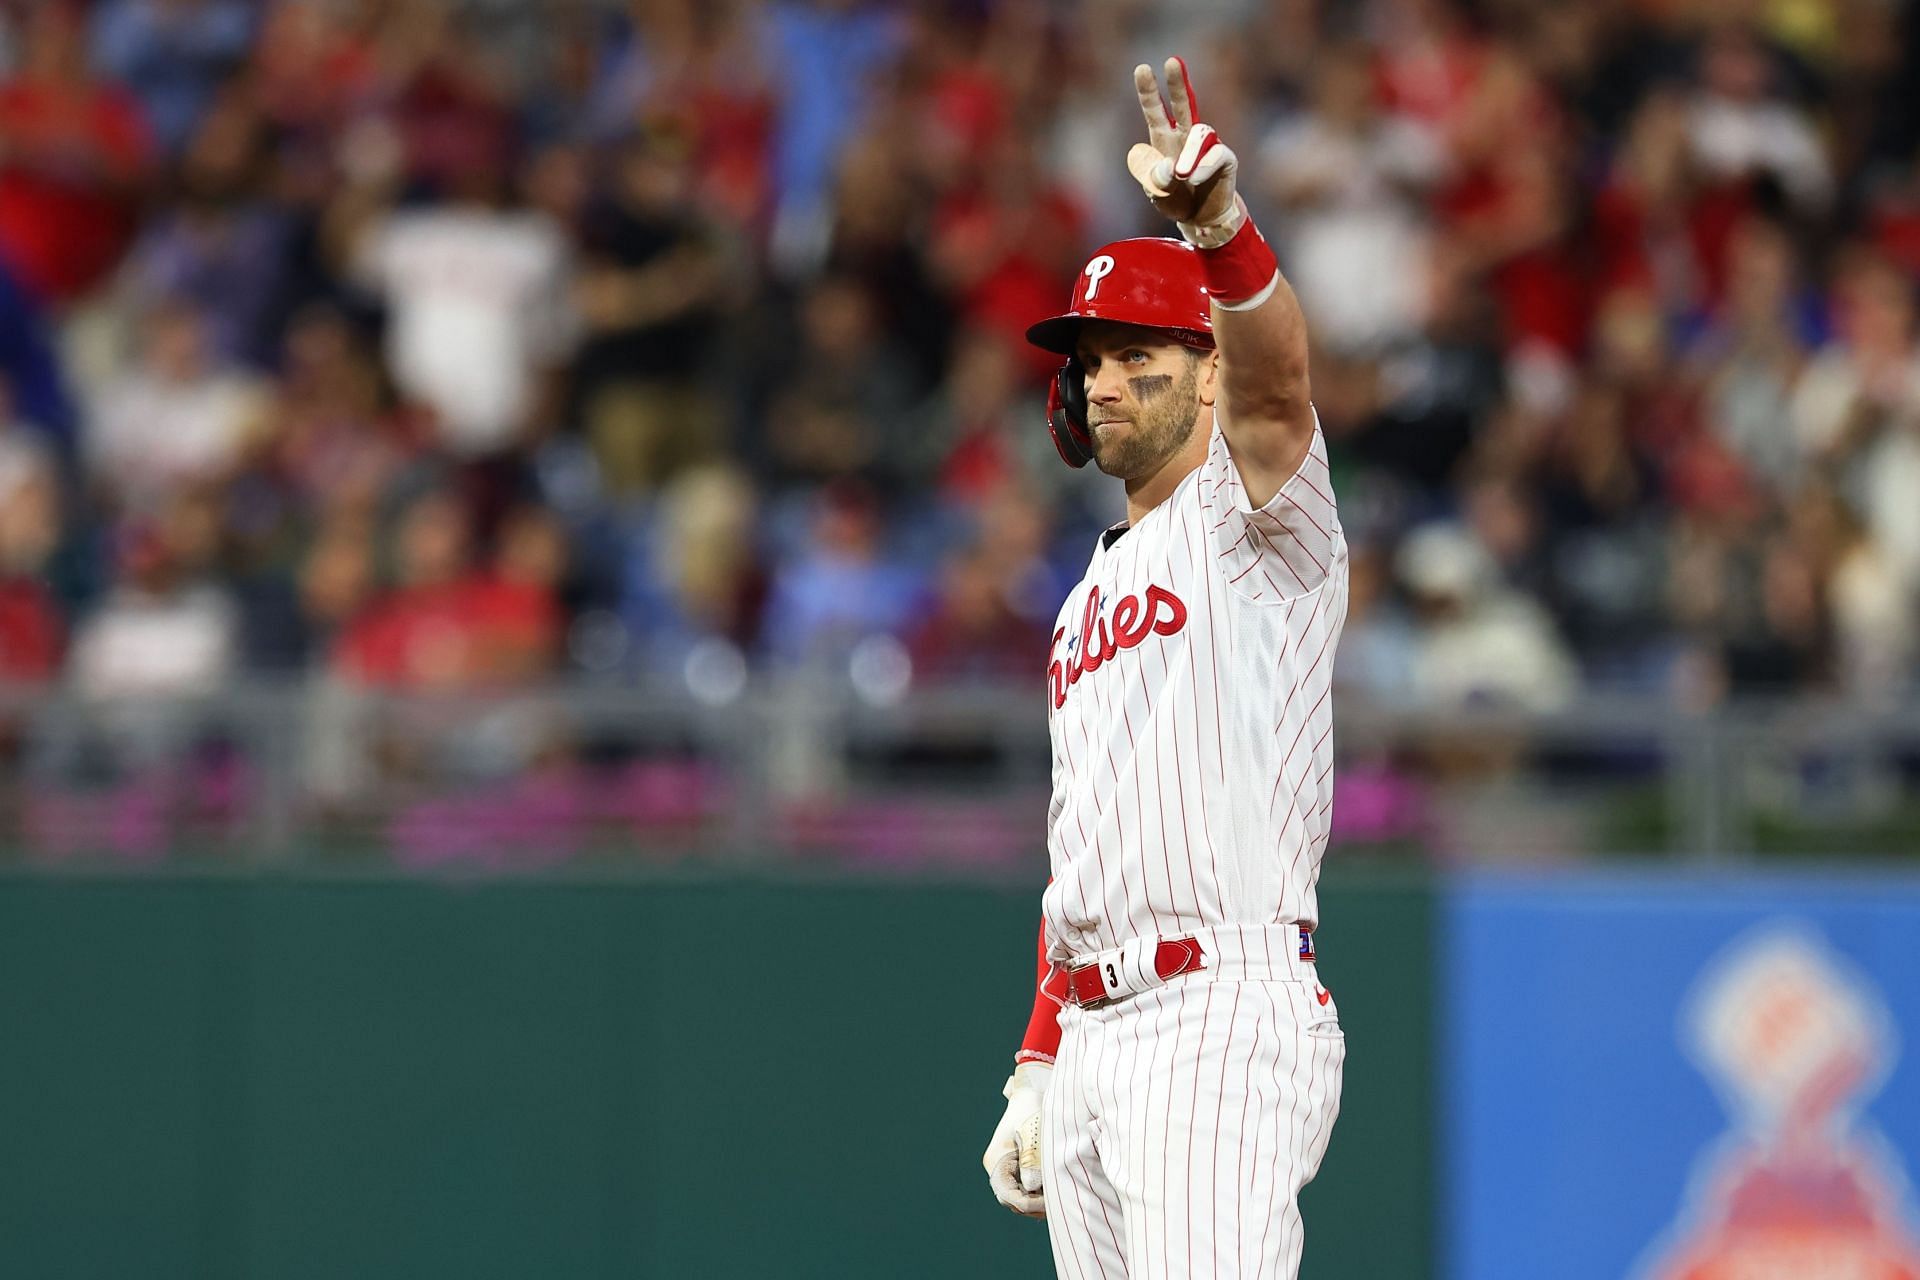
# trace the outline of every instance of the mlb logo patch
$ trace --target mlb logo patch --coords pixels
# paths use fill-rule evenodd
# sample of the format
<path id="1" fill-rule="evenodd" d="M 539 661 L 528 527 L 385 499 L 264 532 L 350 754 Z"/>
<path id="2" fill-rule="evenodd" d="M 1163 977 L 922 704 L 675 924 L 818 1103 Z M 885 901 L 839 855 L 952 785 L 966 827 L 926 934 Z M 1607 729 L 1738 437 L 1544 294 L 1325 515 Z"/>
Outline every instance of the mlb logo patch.
<path id="1" fill-rule="evenodd" d="M 1313 962 L 1317 960 L 1317 956 L 1312 931 L 1302 927 L 1299 932 L 1299 959 L 1303 962 Z"/>

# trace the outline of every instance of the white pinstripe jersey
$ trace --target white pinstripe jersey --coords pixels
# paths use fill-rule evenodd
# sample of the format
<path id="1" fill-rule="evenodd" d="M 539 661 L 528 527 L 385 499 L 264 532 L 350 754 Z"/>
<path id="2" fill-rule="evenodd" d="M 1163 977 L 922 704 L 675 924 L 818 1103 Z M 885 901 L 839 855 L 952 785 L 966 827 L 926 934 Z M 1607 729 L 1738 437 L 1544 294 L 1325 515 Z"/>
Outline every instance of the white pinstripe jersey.
<path id="1" fill-rule="evenodd" d="M 1323 438 L 1317 426 L 1302 468 L 1264 508 L 1253 509 L 1217 424 L 1205 460 L 1169 497 L 1116 539 L 1110 530 L 1058 614 L 1047 669 L 1053 781 L 1047 840 L 1053 879 L 1042 900 L 1050 959 L 1084 955 L 1128 940 L 1226 924 L 1317 923 L 1316 881 L 1329 830 L 1332 786 L 1331 675 L 1347 604 L 1347 548 L 1337 519 Z"/>

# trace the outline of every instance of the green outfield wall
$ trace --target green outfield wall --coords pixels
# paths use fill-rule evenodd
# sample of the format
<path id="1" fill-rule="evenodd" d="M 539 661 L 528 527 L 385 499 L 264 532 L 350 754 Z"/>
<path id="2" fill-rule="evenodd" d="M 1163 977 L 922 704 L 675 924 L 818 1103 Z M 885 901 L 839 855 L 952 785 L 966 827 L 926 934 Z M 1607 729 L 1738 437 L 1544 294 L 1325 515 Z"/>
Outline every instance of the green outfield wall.
<path id="1" fill-rule="evenodd" d="M 1035 891 L 755 879 L 590 884 L 170 877 L 136 879 L 0 878 L 0 1276 L 25 1280 L 317 1280 L 653 1277 L 1043 1277 L 1051 1274 L 1042 1226 L 1014 1218 L 990 1200 L 978 1163 L 1030 997 Z M 1350 1040 L 1345 1104 L 1321 1180 L 1307 1192 L 1306 1277 L 1414 1280 L 1432 1274 L 1430 899 L 1420 887 L 1344 882 L 1325 893 L 1323 975 L 1338 994 Z"/>

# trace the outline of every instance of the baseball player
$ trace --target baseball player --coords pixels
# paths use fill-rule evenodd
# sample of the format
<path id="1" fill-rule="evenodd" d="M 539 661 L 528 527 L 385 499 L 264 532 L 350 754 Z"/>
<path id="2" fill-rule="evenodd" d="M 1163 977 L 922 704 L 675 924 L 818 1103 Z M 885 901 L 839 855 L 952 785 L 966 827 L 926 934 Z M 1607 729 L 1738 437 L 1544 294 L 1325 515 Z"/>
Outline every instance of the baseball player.
<path id="1" fill-rule="evenodd" d="M 1317 1171 L 1338 1111 L 1345 1047 L 1335 1005 L 1315 973 L 1316 880 L 1329 829 L 1332 763 L 1329 683 L 1348 598 L 1348 553 L 1334 505 L 1323 440 L 1309 399 L 1306 332 L 1298 303 L 1235 189 L 1237 158 L 1198 117 L 1184 62 L 1168 60 L 1165 94 L 1150 67 L 1134 71 L 1151 141 L 1133 146 L 1127 167 L 1182 239 L 1131 239 L 1101 247 L 1078 276 L 1069 311 L 1032 326 L 1028 340 L 1066 357 L 1049 398 L 1049 429 L 1063 459 L 1124 481 L 1128 520 L 1106 531 L 1056 620 L 1046 677 L 1053 778 L 1047 836 L 1053 877 L 1041 900 L 1040 975 L 1032 1018 L 1004 1092 L 1009 1104 L 983 1159 L 996 1197 L 1015 1212 L 1046 1218 L 1061 1277 L 1296 1277 L 1304 1243 L 1296 1196 Z"/>

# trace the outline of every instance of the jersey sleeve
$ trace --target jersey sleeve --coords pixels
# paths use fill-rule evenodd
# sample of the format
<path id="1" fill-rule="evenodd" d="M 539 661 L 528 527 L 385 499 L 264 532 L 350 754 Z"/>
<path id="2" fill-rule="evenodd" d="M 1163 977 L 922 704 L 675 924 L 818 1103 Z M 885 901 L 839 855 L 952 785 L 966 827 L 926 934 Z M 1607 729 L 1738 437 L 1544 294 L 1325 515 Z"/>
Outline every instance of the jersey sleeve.
<path id="1" fill-rule="evenodd" d="M 1049 992 L 1049 983 L 1052 967 L 1048 962 L 1044 920 L 1039 931 L 1037 975 L 1034 1005 L 1028 1025 L 1015 1058 L 1016 1062 L 1036 1061 L 1051 1064 L 1055 1061 L 1061 1037 L 1058 1016 L 1063 1005 L 1061 998 Z"/>
<path id="2" fill-rule="evenodd" d="M 1198 474 L 1199 498 L 1217 568 L 1232 588 L 1248 599 L 1281 602 L 1312 593 L 1324 583 L 1344 545 L 1331 484 L 1325 439 L 1316 418 L 1310 447 L 1299 469 L 1265 506 L 1253 508 L 1223 432 L 1214 426 L 1208 454 Z"/>

